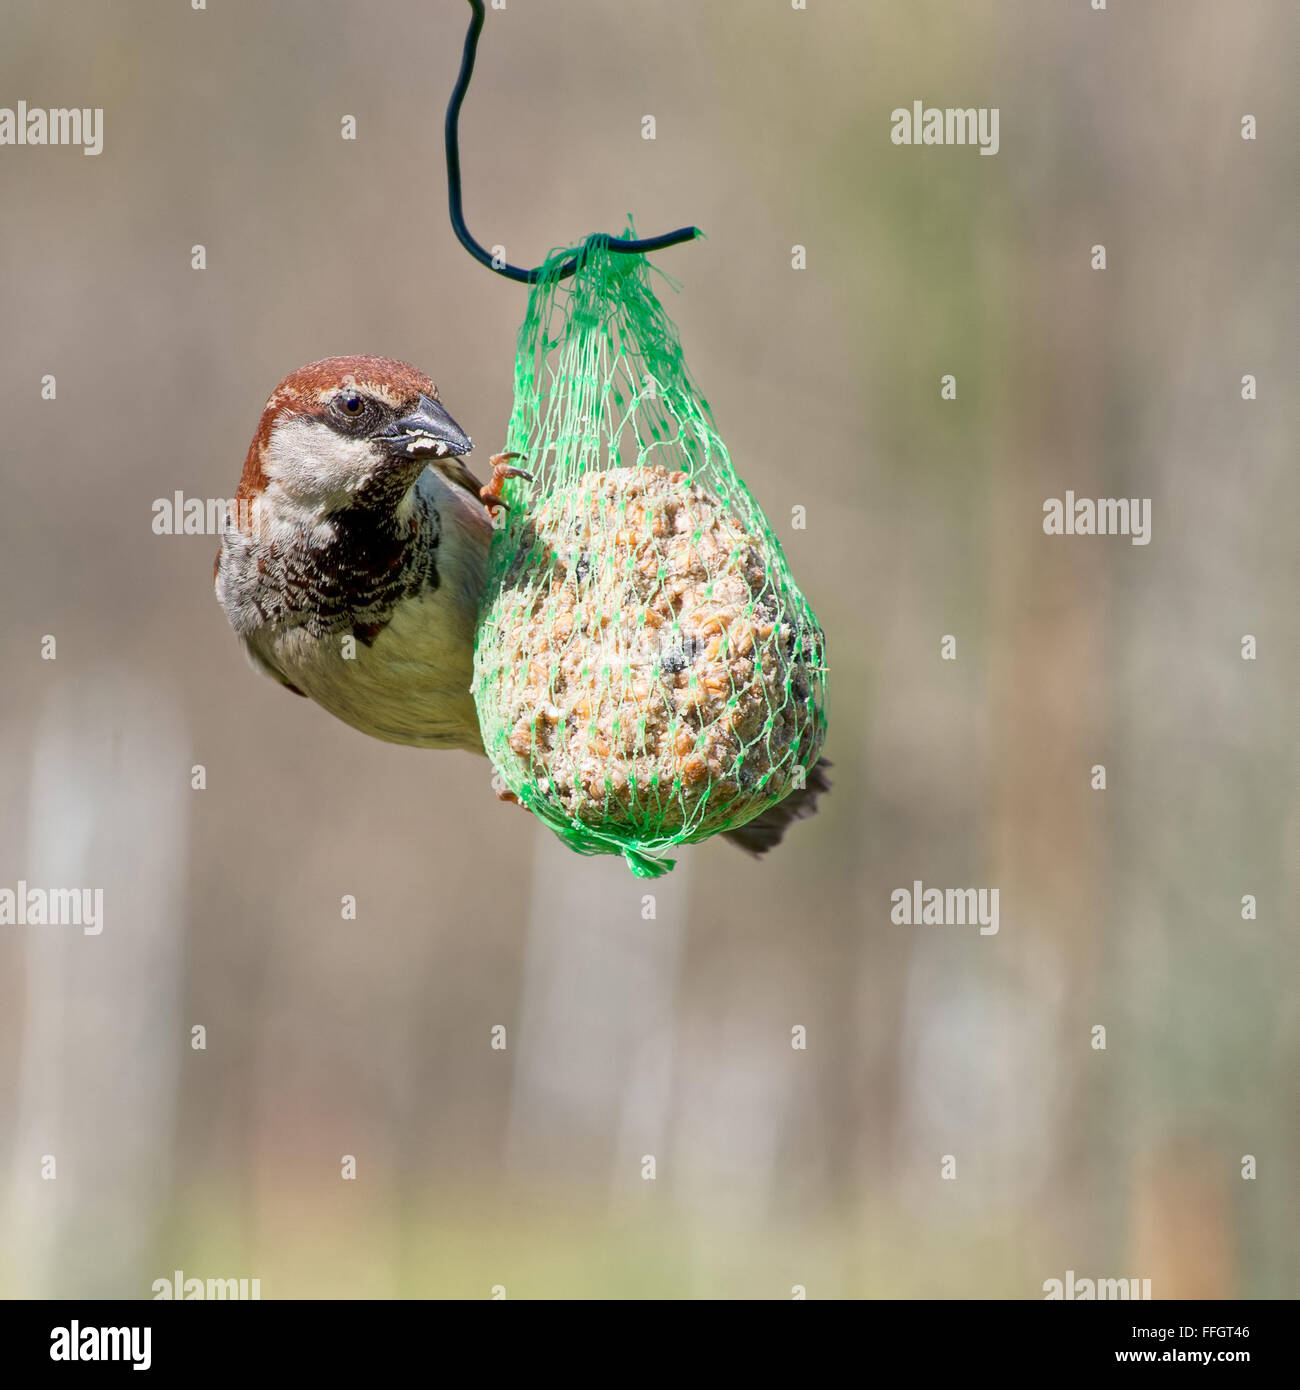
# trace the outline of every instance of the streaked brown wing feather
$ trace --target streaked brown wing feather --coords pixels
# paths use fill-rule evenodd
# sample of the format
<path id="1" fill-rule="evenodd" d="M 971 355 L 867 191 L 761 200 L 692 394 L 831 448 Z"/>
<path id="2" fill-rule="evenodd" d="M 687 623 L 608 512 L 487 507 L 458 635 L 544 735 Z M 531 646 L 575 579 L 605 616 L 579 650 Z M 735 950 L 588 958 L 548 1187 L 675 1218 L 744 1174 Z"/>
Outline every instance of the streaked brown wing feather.
<path id="1" fill-rule="evenodd" d="M 476 501 L 480 500 L 481 484 L 459 456 L 434 461 L 433 466 L 443 473 L 448 480 L 470 493 Z"/>

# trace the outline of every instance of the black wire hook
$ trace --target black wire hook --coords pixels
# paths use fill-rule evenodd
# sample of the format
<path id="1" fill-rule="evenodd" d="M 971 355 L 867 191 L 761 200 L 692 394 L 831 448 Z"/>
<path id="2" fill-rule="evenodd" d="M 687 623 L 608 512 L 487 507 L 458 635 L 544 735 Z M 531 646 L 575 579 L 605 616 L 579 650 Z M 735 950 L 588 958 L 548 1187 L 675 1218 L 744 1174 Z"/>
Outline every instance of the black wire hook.
<path id="1" fill-rule="evenodd" d="M 540 267 L 529 270 L 508 264 L 496 265 L 492 256 L 468 231 L 463 215 L 458 138 L 458 123 L 460 111 L 474 68 L 477 44 L 485 16 L 483 0 L 469 0 L 473 12 L 465 41 L 461 66 L 446 112 L 445 139 L 450 219 L 459 241 L 474 258 L 497 273 L 516 281 L 533 284 L 538 280 Z M 589 249 L 599 245 L 616 252 L 645 253 L 695 239 L 699 234 L 697 227 L 689 226 L 655 237 L 637 240 L 617 238 L 605 233 L 593 234 L 583 242 L 581 251 L 559 269 L 556 278 L 565 278 L 575 273 Z"/>

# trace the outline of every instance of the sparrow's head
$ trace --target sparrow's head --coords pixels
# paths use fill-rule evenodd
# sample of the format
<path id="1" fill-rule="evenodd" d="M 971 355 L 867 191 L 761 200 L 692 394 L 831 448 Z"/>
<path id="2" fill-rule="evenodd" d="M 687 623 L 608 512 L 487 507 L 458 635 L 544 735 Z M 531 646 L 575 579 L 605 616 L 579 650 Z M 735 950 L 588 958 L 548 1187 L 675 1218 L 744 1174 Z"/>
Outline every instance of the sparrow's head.
<path id="1" fill-rule="evenodd" d="M 379 356 L 349 356 L 324 359 L 300 368 L 281 381 L 269 399 L 247 455 L 238 493 L 240 501 L 261 503 L 268 492 L 276 492 L 321 517 L 357 505 L 397 504 L 429 463 L 464 455 L 472 449 L 472 441 L 439 403 L 437 389 L 428 377 L 409 365 Z"/>

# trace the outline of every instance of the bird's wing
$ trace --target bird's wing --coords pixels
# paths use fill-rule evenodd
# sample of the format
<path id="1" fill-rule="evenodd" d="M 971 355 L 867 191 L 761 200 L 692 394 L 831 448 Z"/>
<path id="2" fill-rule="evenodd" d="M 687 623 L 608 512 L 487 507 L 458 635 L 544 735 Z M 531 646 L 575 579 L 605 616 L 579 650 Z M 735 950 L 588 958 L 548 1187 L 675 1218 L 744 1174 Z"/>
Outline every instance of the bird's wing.
<path id="1" fill-rule="evenodd" d="M 300 689 L 265 655 L 257 650 L 245 640 L 242 644 L 250 664 L 257 670 L 268 676 L 295 694 L 306 698 L 305 692 Z"/>
<path id="2" fill-rule="evenodd" d="M 449 481 L 467 491 L 477 501 L 481 501 L 481 484 L 459 456 L 452 456 L 444 459 L 438 459 L 432 463 Z"/>

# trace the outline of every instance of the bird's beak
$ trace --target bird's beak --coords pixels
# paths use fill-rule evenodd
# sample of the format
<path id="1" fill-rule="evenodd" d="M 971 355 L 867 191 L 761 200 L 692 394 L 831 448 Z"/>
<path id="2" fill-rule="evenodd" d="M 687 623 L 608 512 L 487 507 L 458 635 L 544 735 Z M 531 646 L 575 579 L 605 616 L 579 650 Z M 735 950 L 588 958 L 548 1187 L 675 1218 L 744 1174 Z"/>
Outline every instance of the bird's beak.
<path id="1" fill-rule="evenodd" d="M 441 457 L 465 455 L 473 449 L 472 441 L 439 403 L 421 393 L 416 409 L 390 426 L 381 436 L 394 455 Z"/>

